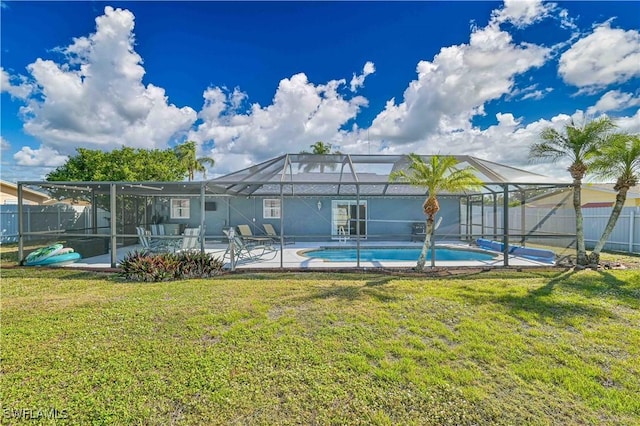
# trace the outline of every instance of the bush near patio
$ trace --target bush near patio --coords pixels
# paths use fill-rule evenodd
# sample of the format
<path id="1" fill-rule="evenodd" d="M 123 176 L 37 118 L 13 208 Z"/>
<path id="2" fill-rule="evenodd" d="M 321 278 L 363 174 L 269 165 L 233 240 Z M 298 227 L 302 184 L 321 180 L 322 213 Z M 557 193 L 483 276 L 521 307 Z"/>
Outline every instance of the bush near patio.
<path id="1" fill-rule="evenodd" d="M 156 282 L 195 278 L 207 278 L 222 274 L 224 262 L 210 254 L 194 250 L 177 253 L 149 253 L 142 251 L 135 251 L 127 254 L 120 264 L 121 271 L 119 275 L 124 279 L 130 281 Z"/>
<path id="2" fill-rule="evenodd" d="M 447 279 L 360 274 L 312 273 L 229 274 L 210 279 L 140 284 L 122 281 L 113 275 L 77 271 L 16 267 L 2 270 L 2 406 L 9 417 L 21 409 L 58 410 L 70 424 L 475 424 L 640 424 L 640 328 L 640 270 L 614 271 L 523 271 L 475 272 Z"/>

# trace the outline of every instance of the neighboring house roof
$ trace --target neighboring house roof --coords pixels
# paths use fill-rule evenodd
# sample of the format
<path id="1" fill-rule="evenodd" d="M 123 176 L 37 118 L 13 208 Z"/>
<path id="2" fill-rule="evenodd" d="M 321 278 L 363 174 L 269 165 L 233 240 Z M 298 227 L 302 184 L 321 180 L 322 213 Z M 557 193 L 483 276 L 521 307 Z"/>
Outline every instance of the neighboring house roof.
<path id="1" fill-rule="evenodd" d="M 0 189 L 2 204 L 13 203 L 17 203 L 17 194 L 18 184 L 4 180 L 0 180 Z M 42 204 L 50 198 L 48 194 L 25 187 L 23 187 L 23 198 L 28 201 L 38 204 Z"/>
<path id="2" fill-rule="evenodd" d="M 607 193 L 613 194 L 614 195 L 618 193 L 614 189 L 615 183 L 584 183 L 582 189 L 585 190 L 590 190 Z M 631 187 L 627 193 L 627 199 L 640 199 L 640 186 Z"/>

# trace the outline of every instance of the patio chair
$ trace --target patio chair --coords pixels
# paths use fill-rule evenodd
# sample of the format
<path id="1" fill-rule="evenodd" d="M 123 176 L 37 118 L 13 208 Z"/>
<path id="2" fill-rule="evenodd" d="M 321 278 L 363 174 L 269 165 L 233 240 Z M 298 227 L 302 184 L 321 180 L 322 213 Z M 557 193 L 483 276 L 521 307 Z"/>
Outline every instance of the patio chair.
<path id="1" fill-rule="evenodd" d="M 161 236 L 165 235 L 165 230 L 164 225 L 160 224 L 151 224 L 150 227 L 151 235 L 161 235 Z"/>
<path id="2" fill-rule="evenodd" d="M 254 236 L 249 225 L 238 225 L 237 228 L 239 232 L 240 237 L 249 245 L 265 245 L 272 244 L 276 241 L 272 237 L 268 236 Z"/>
<path id="3" fill-rule="evenodd" d="M 147 230 L 142 227 L 136 227 L 136 231 L 138 236 L 139 241 L 144 251 L 151 252 L 160 252 L 167 251 L 171 248 L 166 243 L 161 240 L 155 240 L 151 239 L 151 236 Z"/>
<path id="4" fill-rule="evenodd" d="M 197 250 L 200 236 L 200 227 L 195 228 L 186 228 L 182 238 L 179 242 L 179 246 L 176 246 L 175 251 L 179 252 L 184 251 Z"/>
<path id="5" fill-rule="evenodd" d="M 277 249 L 271 244 L 259 243 L 253 242 L 249 244 L 241 237 L 234 235 L 233 239 L 234 245 L 234 255 L 236 263 L 242 260 L 255 261 L 260 260 L 268 254 L 273 253 L 275 258 L 275 253 L 277 253 Z M 230 259 L 230 245 L 223 255 L 223 259 L 229 257 Z M 229 238 L 229 233 L 227 230 L 223 230 L 224 234 Z"/>
<path id="6" fill-rule="evenodd" d="M 280 242 L 280 235 L 276 233 L 275 229 L 274 229 L 273 225 L 269 224 L 270 223 L 266 223 L 263 225 L 266 235 L 268 236 L 275 240 L 275 241 Z M 289 237 L 285 237 L 284 240 L 284 244 L 291 244 L 295 243 L 294 239 Z"/>

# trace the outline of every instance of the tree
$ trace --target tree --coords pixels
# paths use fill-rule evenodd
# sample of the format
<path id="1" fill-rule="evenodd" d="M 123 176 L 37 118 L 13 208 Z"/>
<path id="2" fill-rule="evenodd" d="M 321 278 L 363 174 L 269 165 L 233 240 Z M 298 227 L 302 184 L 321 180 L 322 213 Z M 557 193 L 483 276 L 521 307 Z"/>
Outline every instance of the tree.
<path id="1" fill-rule="evenodd" d="M 178 157 L 188 171 L 188 181 L 193 181 L 195 172 L 202 172 L 205 180 L 206 178 L 206 164 L 212 167 L 215 163 L 215 159 L 208 157 L 203 157 L 197 158 L 196 151 L 196 142 L 192 141 L 187 141 L 175 147 L 175 149 Z"/>
<path id="2" fill-rule="evenodd" d="M 615 203 L 606 226 L 600 238 L 589 257 L 589 264 L 598 264 L 600 259 L 600 253 L 614 228 L 627 198 L 627 193 L 630 188 L 637 185 L 640 180 L 640 135 L 614 134 L 607 140 L 607 144 L 602 147 L 592 165 L 592 169 L 597 177 L 604 179 L 617 179 L 613 190 L 617 191 Z"/>
<path id="3" fill-rule="evenodd" d="M 325 168 L 329 168 L 331 170 L 335 170 L 337 164 L 333 163 L 327 164 L 323 161 L 319 161 L 315 156 L 316 155 L 341 154 L 340 151 L 332 151 L 332 143 L 325 143 L 320 140 L 309 146 L 313 149 L 311 153 L 305 151 L 301 151 L 300 154 L 306 154 L 300 162 L 299 167 L 305 172 L 309 172 L 316 168 L 320 168 L 320 173 L 324 173 Z"/>
<path id="4" fill-rule="evenodd" d="M 435 216 L 440 209 L 437 196 L 444 191 L 451 192 L 460 192 L 481 186 L 482 182 L 474 173 L 471 167 L 456 169 L 458 161 L 452 156 L 433 155 L 427 164 L 420 155 L 412 153 L 409 157 L 410 163 L 407 171 L 399 170 L 392 172 L 389 177 L 391 181 L 402 180 L 414 186 L 422 187 L 428 189 L 428 197 L 423 205 L 423 210 L 426 216 L 426 232 L 424 244 L 416 266 L 417 271 L 424 271 L 427 251 L 431 243 Z"/>
<path id="5" fill-rule="evenodd" d="M 109 152 L 80 148 L 76 149 L 77 155 L 70 157 L 65 164 L 55 169 L 46 176 L 46 180 L 51 181 L 173 181 L 182 180 L 186 174 L 186 170 L 172 149 L 162 150 L 155 149 L 151 150 L 124 147 Z"/>
<path id="6" fill-rule="evenodd" d="M 581 191 L 582 181 L 588 170 L 591 162 L 603 140 L 616 125 L 607 116 L 588 122 L 581 127 L 575 126 L 573 123 L 566 125 L 563 134 L 552 128 L 544 129 L 540 136 L 543 142 L 534 144 L 530 147 L 529 156 L 531 160 L 550 160 L 554 162 L 564 159 L 570 159 L 571 165 L 567 168 L 573 179 L 573 203 L 576 216 L 577 264 L 585 266 L 588 262 L 585 248 L 583 218 L 581 207 Z"/>

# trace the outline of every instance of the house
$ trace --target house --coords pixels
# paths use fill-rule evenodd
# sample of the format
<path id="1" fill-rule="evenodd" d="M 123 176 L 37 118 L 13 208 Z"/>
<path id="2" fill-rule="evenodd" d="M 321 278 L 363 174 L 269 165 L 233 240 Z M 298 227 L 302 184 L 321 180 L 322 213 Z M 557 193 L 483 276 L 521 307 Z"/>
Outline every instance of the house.
<path id="1" fill-rule="evenodd" d="M 583 209 L 607 207 L 613 207 L 616 200 L 617 191 L 614 190 L 614 184 L 592 183 L 583 183 L 581 190 L 581 204 Z M 529 201 L 537 205 L 547 204 L 552 205 L 563 202 L 568 198 L 572 209 L 572 188 L 568 187 L 555 190 L 550 194 L 542 194 L 534 200 Z M 628 191 L 624 207 L 640 207 L 640 185 L 632 188 Z"/>
<path id="2" fill-rule="evenodd" d="M 100 231 L 95 218 L 83 232 L 93 234 L 93 238 L 109 238 L 111 247 L 125 246 L 137 240 L 136 227 L 148 227 L 152 224 L 162 223 L 178 232 L 187 227 L 199 227 L 204 230 L 203 249 L 206 241 L 225 241 L 224 230 L 243 224 L 249 225 L 255 234 L 263 233 L 263 224 L 272 224 L 282 236 L 294 237 L 297 242 L 347 241 L 386 242 L 398 241 L 409 242 L 415 239 L 413 233 L 422 231 L 414 225 L 425 222 L 422 205 L 427 195 L 426 189 L 412 186 L 405 182 L 390 182 L 389 175 L 394 171 L 407 169 L 410 160 L 407 155 L 285 154 L 241 170 L 203 182 L 20 182 L 21 185 L 38 186 L 59 198 L 64 196 L 91 203 L 93 209 L 108 212 L 109 229 Z M 480 197 L 482 209 L 505 210 L 502 200 L 511 198 L 509 194 L 563 188 L 569 185 L 555 179 L 471 156 L 457 154 L 458 168 L 471 167 L 483 184 L 482 190 L 439 194 L 441 220 L 435 238 L 439 240 L 473 240 L 472 215 L 467 214 L 469 207 Z M 521 225 L 510 223 L 507 215 L 501 222 L 481 223 L 479 234 L 508 240 L 510 232 L 521 232 Z M 116 258 L 112 251 L 112 263 L 115 267 Z M 536 223 L 526 223 L 533 228 Z"/>
<path id="3" fill-rule="evenodd" d="M 18 185 L 14 183 L 3 180 L 0 180 L 0 204 L 6 205 L 4 204 L 14 205 L 18 203 Z M 43 204 L 50 199 L 49 195 L 38 191 L 33 190 L 27 187 L 23 187 L 23 204 Z"/>

